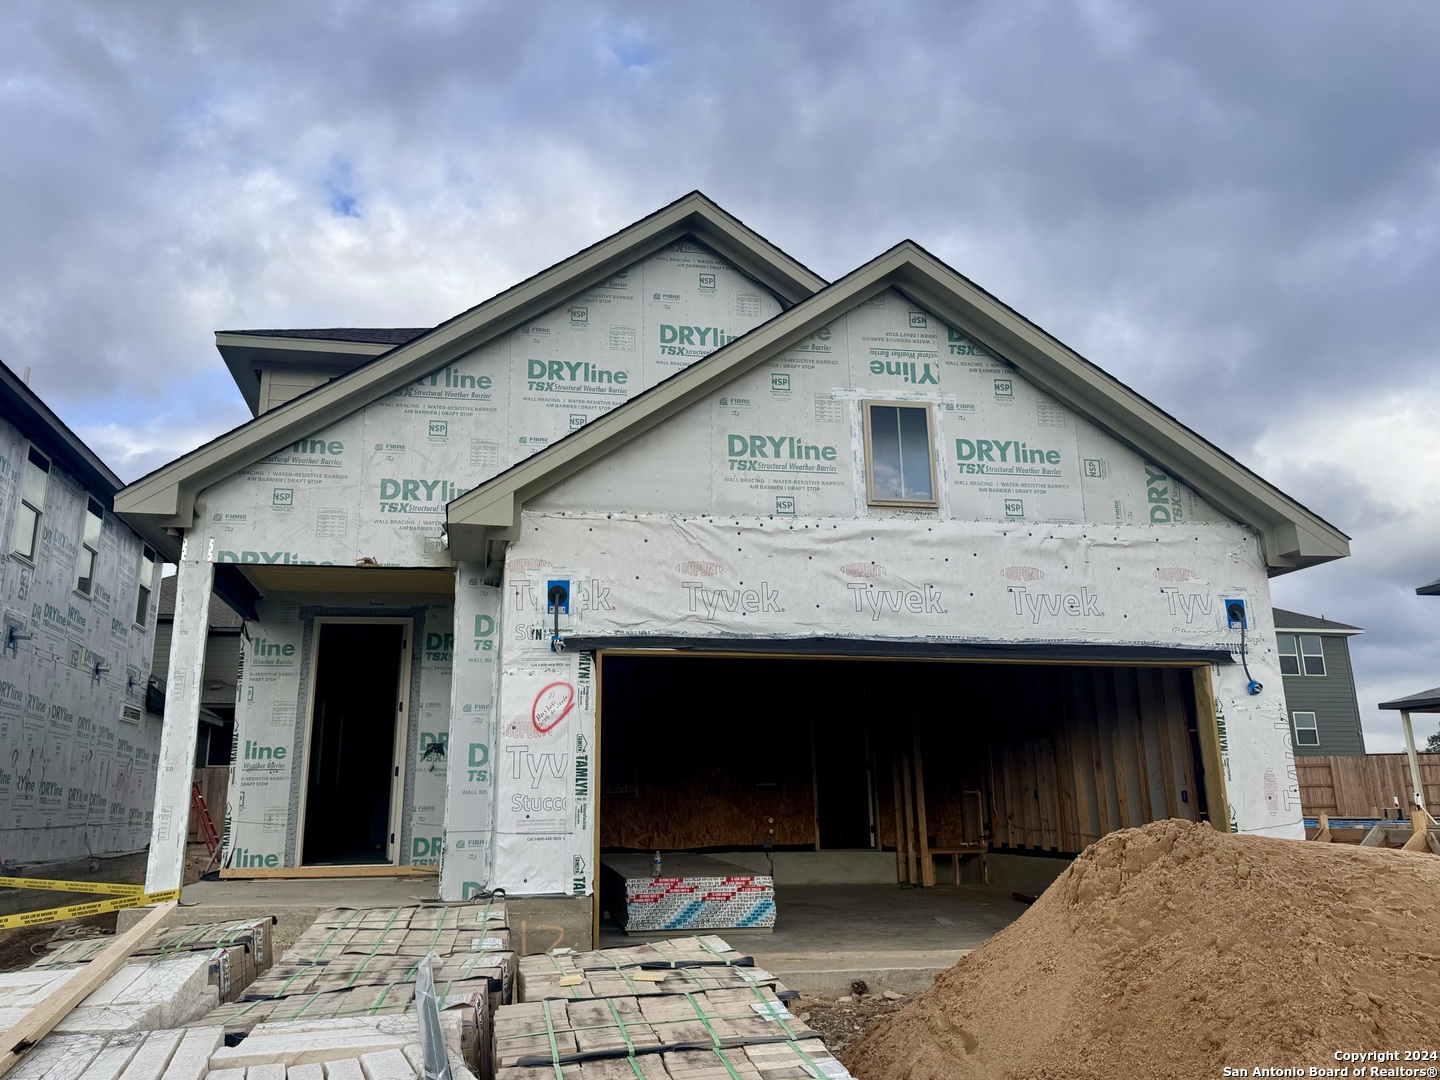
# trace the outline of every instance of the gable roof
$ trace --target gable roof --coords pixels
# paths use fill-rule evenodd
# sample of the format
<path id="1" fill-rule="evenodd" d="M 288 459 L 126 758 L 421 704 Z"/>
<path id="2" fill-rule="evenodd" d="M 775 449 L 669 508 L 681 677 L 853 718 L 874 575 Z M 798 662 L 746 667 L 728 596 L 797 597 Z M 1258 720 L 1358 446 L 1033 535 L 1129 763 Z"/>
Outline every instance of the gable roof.
<path id="1" fill-rule="evenodd" d="M 539 316 L 679 239 L 692 236 L 773 292 L 785 307 L 806 299 L 826 282 L 697 191 L 411 340 L 385 351 L 369 362 L 250 421 L 131 484 L 116 496 L 116 511 L 127 517 L 181 529 L 192 527 L 195 498 L 201 490 L 460 357 Z"/>
<path id="2" fill-rule="evenodd" d="M 484 560 L 488 539 L 513 536 L 526 501 L 619 447 L 879 293 L 892 287 L 1016 368 L 1028 380 L 1187 485 L 1221 511 L 1261 532 L 1269 572 L 1275 574 L 1349 555 L 1348 537 L 1187 427 L 967 279 L 909 239 L 783 313 L 452 501 L 447 508 L 448 539 L 456 558 Z"/>
<path id="3" fill-rule="evenodd" d="M 1292 631 L 1301 630 L 1342 634 L 1346 636 L 1363 633 L 1362 628 L 1340 622 L 1277 608 L 1272 608 L 1274 626 L 1277 631 Z"/>

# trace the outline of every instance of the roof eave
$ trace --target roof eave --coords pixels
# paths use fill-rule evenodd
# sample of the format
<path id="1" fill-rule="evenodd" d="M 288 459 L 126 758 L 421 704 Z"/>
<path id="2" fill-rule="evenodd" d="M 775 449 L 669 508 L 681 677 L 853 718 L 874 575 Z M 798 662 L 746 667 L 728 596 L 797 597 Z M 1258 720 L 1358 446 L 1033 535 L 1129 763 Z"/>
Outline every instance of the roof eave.
<path id="1" fill-rule="evenodd" d="M 153 517 L 167 527 L 185 529 L 193 524 L 195 498 L 202 489 L 289 444 L 295 437 L 323 428 L 371 402 L 519 327 L 679 239 L 692 235 L 729 259 L 741 271 L 761 282 L 791 307 L 825 285 L 824 280 L 763 239 L 697 191 L 403 345 L 388 351 L 383 363 L 369 363 L 260 416 L 118 492 L 115 505 L 126 514 Z"/>
<path id="2" fill-rule="evenodd" d="M 256 371 L 256 363 L 262 356 L 267 366 L 322 367 L 343 373 L 391 350 L 395 346 L 386 344 L 331 341 L 320 339 L 296 339 L 218 331 L 215 336 L 216 346 L 252 414 L 259 413 L 260 379 Z"/>

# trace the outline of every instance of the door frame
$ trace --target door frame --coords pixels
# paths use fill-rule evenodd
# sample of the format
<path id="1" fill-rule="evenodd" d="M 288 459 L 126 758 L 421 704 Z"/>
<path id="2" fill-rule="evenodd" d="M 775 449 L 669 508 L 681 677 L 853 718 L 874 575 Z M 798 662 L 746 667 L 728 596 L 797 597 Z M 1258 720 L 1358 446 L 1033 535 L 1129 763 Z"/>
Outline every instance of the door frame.
<path id="1" fill-rule="evenodd" d="M 406 761 L 409 720 L 406 702 L 413 675 L 413 650 L 411 646 L 415 621 L 413 617 L 318 616 L 313 619 L 310 645 L 311 659 L 306 691 L 305 741 L 301 764 L 299 805 L 296 830 L 296 867 L 305 867 L 304 850 L 308 795 L 308 774 L 313 735 L 313 727 L 320 645 L 325 625 L 398 625 L 402 627 L 400 664 L 394 698 L 396 704 L 394 750 L 393 754 L 388 831 L 393 840 L 386 846 L 390 854 L 389 865 L 399 865 L 403 852 L 403 807 L 406 785 L 403 770 Z"/>

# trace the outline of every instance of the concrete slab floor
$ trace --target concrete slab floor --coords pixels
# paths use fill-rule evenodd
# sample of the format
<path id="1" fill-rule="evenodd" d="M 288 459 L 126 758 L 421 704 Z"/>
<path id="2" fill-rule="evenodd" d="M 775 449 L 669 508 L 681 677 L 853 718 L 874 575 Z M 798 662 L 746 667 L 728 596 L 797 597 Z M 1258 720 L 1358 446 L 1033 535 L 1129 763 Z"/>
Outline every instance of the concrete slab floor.
<path id="1" fill-rule="evenodd" d="M 730 944 L 776 975 L 790 988 L 808 993 L 847 994 L 853 979 L 865 979 L 872 992 L 913 993 L 928 988 L 934 977 L 1023 914 L 1027 906 L 1013 899 L 1009 888 L 977 886 L 940 886 L 921 890 L 892 884 L 776 886 L 777 923 L 772 933 L 737 933 L 726 937 Z M 602 948 L 636 941 L 614 927 L 604 927 L 601 934 Z"/>

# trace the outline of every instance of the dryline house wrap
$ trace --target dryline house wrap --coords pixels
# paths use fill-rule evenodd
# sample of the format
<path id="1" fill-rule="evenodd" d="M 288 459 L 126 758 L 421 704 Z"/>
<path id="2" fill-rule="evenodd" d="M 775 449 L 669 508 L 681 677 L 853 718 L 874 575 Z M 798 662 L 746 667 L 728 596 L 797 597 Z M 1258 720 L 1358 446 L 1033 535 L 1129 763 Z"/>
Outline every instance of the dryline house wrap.
<path id="1" fill-rule="evenodd" d="M 596 876 L 598 666 L 606 648 L 707 647 L 782 655 L 822 643 L 838 654 L 932 657 L 982 651 L 1016 660 L 1183 663 L 1208 670 L 1199 727 L 1213 753 L 1205 780 L 1217 826 L 1299 837 L 1300 814 L 1268 598 L 1267 577 L 1347 554 L 1345 536 L 909 242 L 828 285 L 698 194 L 692 195 L 445 324 L 388 350 L 326 362 L 348 370 L 135 484 L 119 500 L 123 512 L 185 533 L 177 619 L 196 620 L 212 586 L 246 609 L 248 639 L 240 685 L 225 849 L 232 869 L 303 865 L 326 754 L 326 639 L 335 623 L 390 620 L 400 626 L 392 797 L 374 860 L 440 863 L 442 896 L 500 887 L 519 894 L 590 895 Z M 906 444 L 906 468 L 929 473 L 925 501 L 877 498 L 890 477 L 867 419 L 874 403 L 923 416 L 923 441 Z M 184 810 L 177 784 L 160 784 L 149 885 L 161 888 L 177 871 Z M 167 713 L 163 763 L 193 754 L 193 703 L 176 699 Z M 255 365 L 304 362 L 280 331 L 249 331 Z M 334 351 L 365 331 L 330 331 Z M 553 652 L 555 631 L 573 646 Z"/>
<path id="2" fill-rule="evenodd" d="M 161 724 L 146 708 L 161 557 L 173 557 L 176 544 L 161 531 L 147 528 L 138 533 L 111 511 L 111 499 L 123 484 L 5 365 L 0 365 L 0 562 L 0 860 L 11 867 L 139 851 L 149 842 Z"/>

